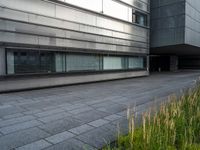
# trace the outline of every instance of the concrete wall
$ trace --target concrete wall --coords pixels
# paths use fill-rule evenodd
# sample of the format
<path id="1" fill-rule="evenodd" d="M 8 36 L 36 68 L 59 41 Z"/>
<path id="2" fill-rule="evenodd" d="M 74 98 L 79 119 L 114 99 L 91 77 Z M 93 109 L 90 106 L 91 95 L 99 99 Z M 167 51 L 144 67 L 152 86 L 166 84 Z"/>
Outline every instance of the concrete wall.
<path id="1" fill-rule="evenodd" d="M 152 48 L 157 47 L 167 46 L 181 44 L 186 44 L 194 46 L 200 47 L 200 41 L 199 43 L 200 35 L 200 2 L 199 0 L 168 0 L 170 1 L 162 0 L 152 0 L 151 3 L 151 28 L 152 26 L 151 35 L 151 46 Z"/>
<path id="2" fill-rule="evenodd" d="M 168 46 L 172 45 L 183 44 L 184 43 L 185 23 L 185 0 L 151 0 L 151 46 L 152 48 L 157 47 Z"/>
<path id="3" fill-rule="evenodd" d="M 86 11 L 71 7 L 45 1 L 37 0 L 11 0 L 7 1 L 3 0 L 0 0 L 0 35 L 0 43 L 4 43 L 25 44 L 29 45 L 40 46 L 64 48 L 73 48 L 94 50 L 98 50 L 98 52 L 104 51 L 119 52 L 140 53 L 145 54 L 149 53 L 149 29 L 135 25 L 131 23 L 120 20 L 114 19 L 101 14 Z"/>
<path id="4" fill-rule="evenodd" d="M 191 45 L 195 46 L 200 47 L 200 1 L 198 0 L 186 0 L 186 21 L 185 26 L 186 24 L 185 33 L 185 43 Z"/>
<path id="5" fill-rule="evenodd" d="M 5 58 L 5 49 L 0 47 L 0 76 L 3 75 L 7 74 L 6 73 L 6 69 Z"/>
<path id="6" fill-rule="evenodd" d="M 178 69 L 178 57 L 176 56 L 170 56 L 170 71 L 177 71 Z"/>
<path id="7" fill-rule="evenodd" d="M 149 28 L 116 18 L 100 13 L 78 8 L 67 4 L 53 3 L 49 1 L 37 0 L 0 0 L 0 46 L 9 47 L 17 47 L 24 48 L 27 50 L 33 49 L 57 51 L 76 52 L 89 52 L 109 54 L 133 55 L 137 56 L 138 55 L 147 56 L 149 53 Z M 58 77 L 58 76 L 49 77 L 19 78 L 0 80 L 0 92 L 24 89 L 37 88 L 72 84 L 107 80 L 148 75 L 148 71 L 128 71 L 126 72 L 91 74 L 85 74 L 70 76 L 66 75 Z M 148 14 L 149 8 L 149 0 L 121 0 L 120 4 L 126 5 L 128 8 L 140 10 Z M 0 73 L 1 75 L 5 73 Z"/>
<path id="8" fill-rule="evenodd" d="M 70 76 L 52 77 L 46 77 L 32 78 L 9 80 L 0 80 L 0 93 L 4 92 L 13 91 L 24 90 L 29 89 L 33 89 L 58 86 L 65 85 L 67 85 L 83 83 L 98 81 L 104 81 L 108 80 L 119 79 L 135 77 L 143 76 L 147 76 L 149 75 L 148 71 L 133 71 L 135 72 L 131 72 L 111 73 L 103 74 L 83 75 Z"/>

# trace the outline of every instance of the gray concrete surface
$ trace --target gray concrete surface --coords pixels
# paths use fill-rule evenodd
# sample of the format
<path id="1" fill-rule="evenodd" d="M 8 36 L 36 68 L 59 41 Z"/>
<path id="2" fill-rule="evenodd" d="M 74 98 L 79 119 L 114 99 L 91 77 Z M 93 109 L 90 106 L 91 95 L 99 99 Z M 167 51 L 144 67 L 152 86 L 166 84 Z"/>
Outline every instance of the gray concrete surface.
<path id="1" fill-rule="evenodd" d="M 200 71 L 181 71 L 183 72 L 171 73 L 166 73 L 154 74 L 148 77 L 138 78 L 105 82 L 79 85 L 28 91 L 14 93 L 0 94 L 0 149 L 3 150 L 13 149 L 24 150 L 37 150 L 41 149 L 52 150 L 65 150 L 96 149 L 102 147 L 107 142 L 115 140 L 118 130 L 121 133 L 127 133 L 127 126 L 126 111 L 128 107 L 136 106 L 136 110 L 139 114 L 144 111 L 149 107 L 162 101 L 170 94 L 175 93 L 179 93 L 181 89 L 185 89 L 194 86 L 194 80 L 198 79 L 200 75 Z"/>
<path id="2" fill-rule="evenodd" d="M 5 59 L 6 59 L 5 56 L 5 49 L 0 47 L 0 75 L 5 75 L 6 72 L 5 65 L 6 67 L 5 62 L 6 62 Z"/>
<path id="3" fill-rule="evenodd" d="M 25 78 L 27 77 L 17 78 L 4 78 L 2 80 L 0 76 L 0 93 L 10 92 L 17 91 L 25 90 L 30 89 L 35 89 L 42 88 L 59 86 L 77 84 L 84 83 L 88 83 L 100 81 L 104 81 L 118 79 L 122 79 L 136 77 L 148 76 L 149 74 L 149 72 L 144 70 L 145 71 L 135 71 L 117 72 L 103 73 L 91 74 L 87 74 L 83 75 L 83 74 L 70 75 L 62 74 L 64 75 L 54 76 L 37 76 L 31 77 Z"/>

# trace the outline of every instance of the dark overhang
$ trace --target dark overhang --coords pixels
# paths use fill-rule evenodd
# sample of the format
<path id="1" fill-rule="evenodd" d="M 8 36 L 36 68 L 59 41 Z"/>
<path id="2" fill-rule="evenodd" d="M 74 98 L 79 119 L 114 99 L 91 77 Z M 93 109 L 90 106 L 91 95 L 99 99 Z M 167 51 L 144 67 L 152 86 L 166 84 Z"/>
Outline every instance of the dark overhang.
<path id="1" fill-rule="evenodd" d="M 150 49 L 150 53 L 153 55 L 181 55 L 179 56 L 184 55 L 200 55 L 200 47 L 193 46 L 193 45 L 184 44 L 180 44 L 178 45 L 173 45 L 160 47 L 152 48 Z"/>

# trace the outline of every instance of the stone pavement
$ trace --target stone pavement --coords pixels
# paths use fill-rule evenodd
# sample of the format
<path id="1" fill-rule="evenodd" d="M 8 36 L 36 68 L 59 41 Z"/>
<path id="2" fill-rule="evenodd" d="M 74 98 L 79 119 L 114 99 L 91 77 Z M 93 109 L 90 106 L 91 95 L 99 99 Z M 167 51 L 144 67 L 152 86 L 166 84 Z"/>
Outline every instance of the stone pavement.
<path id="1" fill-rule="evenodd" d="M 170 94 L 178 92 L 182 89 L 188 88 L 194 85 L 194 80 L 198 79 L 200 75 L 200 72 L 196 71 L 181 71 L 183 72 L 171 73 L 166 73 L 154 74 L 148 77 L 135 78 L 131 79 L 113 81 L 78 85 L 54 88 L 4 94 L 0 94 L 0 149 L 3 150 L 13 149 L 22 150 L 37 150 L 41 149 L 52 150 L 67 150 L 96 149 L 100 148 L 108 142 L 115 140 L 118 132 L 125 133 L 127 132 L 127 128 L 126 111 L 128 107 L 136 106 L 136 111 L 139 113 L 146 110 L 149 107 L 155 104 L 155 98 L 157 103 L 161 102 L 165 98 Z"/>

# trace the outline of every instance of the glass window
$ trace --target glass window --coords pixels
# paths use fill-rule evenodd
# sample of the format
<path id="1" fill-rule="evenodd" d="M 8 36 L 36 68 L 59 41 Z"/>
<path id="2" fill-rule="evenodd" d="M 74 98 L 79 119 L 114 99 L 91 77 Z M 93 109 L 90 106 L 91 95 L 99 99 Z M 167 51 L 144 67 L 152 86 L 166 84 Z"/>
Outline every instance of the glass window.
<path id="1" fill-rule="evenodd" d="M 10 74 L 14 74 L 15 73 L 14 68 L 14 57 L 18 56 L 17 55 L 16 51 L 15 53 L 12 51 L 8 51 L 7 54 L 7 73 Z"/>
<path id="2" fill-rule="evenodd" d="M 147 23 L 148 18 L 146 14 L 136 11 L 135 12 L 134 14 L 133 12 L 133 22 L 143 26 L 147 26 L 148 24 L 147 25 L 148 21 Z"/>
<path id="3" fill-rule="evenodd" d="M 119 69 L 123 69 L 123 57 L 119 57 L 109 56 L 104 56 L 103 59 L 103 69 L 106 70 L 112 70 Z"/>
<path id="4" fill-rule="evenodd" d="M 15 74 L 30 73 L 53 72 L 53 65 L 54 67 L 53 60 L 53 53 L 51 52 L 41 52 L 40 54 L 40 51 L 22 50 L 7 50 L 7 69 L 8 74 Z"/>
<path id="5" fill-rule="evenodd" d="M 128 68 L 131 69 L 143 69 L 144 67 L 144 58 L 142 57 L 129 57 L 128 61 L 129 63 Z"/>
<path id="6" fill-rule="evenodd" d="M 70 54 L 68 55 L 67 56 L 67 60 L 66 58 L 67 66 L 67 71 L 79 71 L 83 70 L 84 71 L 99 70 L 100 68 L 100 60 L 99 56 L 91 55 L 74 55 Z"/>
<path id="7" fill-rule="evenodd" d="M 39 72 L 40 68 L 39 67 L 40 64 L 39 59 L 39 53 L 36 51 L 32 52 L 22 52 L 21 54 L 21 56 L 24 58 L 20 59 L 23 61 L 21 63 L 19 58 L 18 67 L 16 69 L 17 72 L 23 72 L 32 73 Z M 23 53 L 25 54 L 23 55 L 22 55 Z M 19 70 L 22 69 L 24 70 Z"/>
<path id="8" fill-rule="evenodd" d="M 63 53 L 56 53 L 55 56 L 55 71 L 58 72 L 65 72 L 66 70 L 66 55 Z"/>
<path id="9" fill-rule="evenodd" d="M 40 66 L 39 69 L 40 67 L 40 72 L 47 72 L 49 73 L 54 71 L 54 54 L 51 52 L 41 52 L 40 50 L 40 54 L 39 56 L 40 60 L 39 62 Z"/>
<path id="10" fill-rule="evenodd" d="M 10 74 L 17 74 L 36 73 L 69 72 L 93 71 L 108 70 L 116 70 L 139 69 L 144 69 L 146 61 L 145 57 L 141 57 L 119 56 L 106 56 L 98 54 L 76 54 L 60 52 L 29 50 L 7 49 L 7 73 Z"/>

